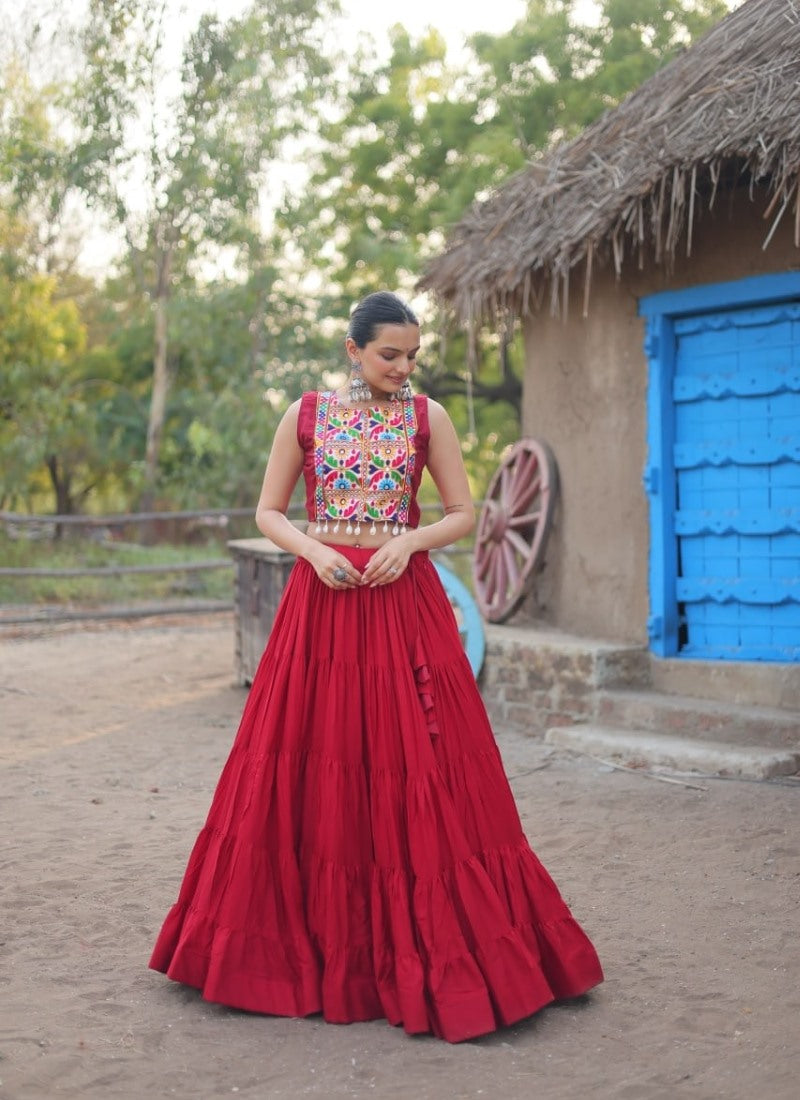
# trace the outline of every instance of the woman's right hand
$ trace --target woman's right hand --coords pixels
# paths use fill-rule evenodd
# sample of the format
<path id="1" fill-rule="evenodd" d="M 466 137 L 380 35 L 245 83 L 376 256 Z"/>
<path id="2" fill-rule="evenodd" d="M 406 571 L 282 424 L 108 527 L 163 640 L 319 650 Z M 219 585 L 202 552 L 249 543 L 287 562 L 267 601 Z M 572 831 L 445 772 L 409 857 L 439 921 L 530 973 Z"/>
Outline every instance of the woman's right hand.
<path id="1" fill-rule="evenodd" d="M 311 539 L 316 544 L 302 555 L 315 571 L 319 579 L 327 586 L 335 590 L 340 590 L 359 586 L 361 581 L 361 574 L 347 558 L 332 547 Z M 346 577 L 335 576 L 336 571 L 344 571 Z"/>

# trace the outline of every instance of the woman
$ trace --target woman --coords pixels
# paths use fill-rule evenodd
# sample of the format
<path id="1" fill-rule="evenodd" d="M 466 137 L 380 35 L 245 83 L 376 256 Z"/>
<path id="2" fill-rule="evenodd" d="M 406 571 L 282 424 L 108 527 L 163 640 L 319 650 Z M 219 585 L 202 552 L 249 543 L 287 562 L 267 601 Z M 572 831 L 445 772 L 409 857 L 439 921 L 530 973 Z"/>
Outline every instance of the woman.
<path id="1" fill-rule="evenodd" d="M 300 1016 L 321 1012 L 332 1023 L 385 1017 L 410 1033 L 430 1032 L 455 1043 L 526 1017 L 555 999 L 574 997 L 603 980 L 597 955 L 522 834 L 519 817 L 450 606 L 427 552 L 467 536 L 475 521 L 456 431 L 441 405 L 409 391 L 421 330 L 410 308 L 392 293 L 380 292 L 366 297 L 353 311 L 345 345 L 352 366 L 349 384 L 334 392 L 307 393 L 287 411 L 276 432 L 255 517 L 261 533 L 297 557 L 204 828 L 197 839 L 178 898 L 163 927 L 149 965 L 220 1003 L 256 1012 Z M 426 465 L 441 496 L 444 518 L 420 528 L 416 493 Z M 301 532 L 285 515 L 300 474 L 305 478 L 309 526 Z"/>

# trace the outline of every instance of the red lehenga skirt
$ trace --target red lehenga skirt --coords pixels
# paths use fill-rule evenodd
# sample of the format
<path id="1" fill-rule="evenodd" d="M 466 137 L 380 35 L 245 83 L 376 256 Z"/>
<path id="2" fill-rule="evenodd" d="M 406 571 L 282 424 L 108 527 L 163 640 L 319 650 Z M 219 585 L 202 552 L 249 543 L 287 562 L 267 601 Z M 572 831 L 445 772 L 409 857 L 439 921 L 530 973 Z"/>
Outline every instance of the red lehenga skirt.
<path id="1" fill-rule="evenodd" d="M 194 845 L 176 905 L 168 912 L 149 966 L 199 990 L 207 1000 L 255 1012 L 299 1017 L 321 1012 L 328 1021 L 342 1023 L 384 1017 L 411 1033 L 431 1032 L 451 1042 L 469 1039 L 526 1017 L 552 1001 L 577 996 L 603 980 L 596 952 L 526 841 L 499 754 L 447 597 L 427 553 L 417 553 L 399 581 L 384 587 L 334 591 L 323 585 L 307 562 L 298 561 L 291 574 L 204 827 Z M 338 547 L 361 570 L 373 550 Z"/>

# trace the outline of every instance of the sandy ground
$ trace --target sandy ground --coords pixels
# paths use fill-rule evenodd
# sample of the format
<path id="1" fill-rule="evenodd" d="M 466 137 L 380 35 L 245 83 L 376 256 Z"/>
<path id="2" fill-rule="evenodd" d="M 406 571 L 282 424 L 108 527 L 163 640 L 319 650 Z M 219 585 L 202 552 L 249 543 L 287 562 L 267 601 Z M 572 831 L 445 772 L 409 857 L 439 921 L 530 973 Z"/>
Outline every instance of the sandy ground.
<path id="1" fill-rule="evenodd" d="M 511 1029 L 455 1047 L 429 1037 L 411 1038 L 382 1021 L 348 1026 L 244 1014 L 216 1006 L 146 968 L 152 942 L 176 889 L 237 724 L 246 693 L 233 682 L 233 623 L 225 615 L 200 622 L 41 631 L 38 636 L 0 638 L 0 708 L 2 764 L 2 948 L 0 1097 L 24 1100 L 177 1097 L 326 1098 L 555 1100 L 559 1098 L 780 1100 L 797 1096 L 800 1076 L 800 814 L 800 788 L 789 783 L 706 780 L 701 791 L 619 771 L 498 731 L 498 738 L 529 837 L 601 953 L 608 980 L 587 998 L 548 1009 Z"/>

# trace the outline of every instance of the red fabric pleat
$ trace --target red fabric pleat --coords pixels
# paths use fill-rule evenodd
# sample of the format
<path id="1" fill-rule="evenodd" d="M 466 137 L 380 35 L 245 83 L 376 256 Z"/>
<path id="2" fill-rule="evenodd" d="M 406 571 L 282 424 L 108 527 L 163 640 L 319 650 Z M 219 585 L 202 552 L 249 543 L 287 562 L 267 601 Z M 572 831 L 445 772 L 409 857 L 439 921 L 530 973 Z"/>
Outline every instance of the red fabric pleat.
<path id="1" fill-rule="evenodd" d="M 181 889 L 156 942 L 149 966 L 198 989 L 208 1000 L 255 1012 L 299 1016 L 321 1012 L 333 1023 L 384 1017 L 411 1033 L 431 1032 L 451 1042 L 471 1038 L 528 1016 L 555 999 L 574 997 L 603 980 L 598 956 L 525 838 L 496 744 L 444 590 L 427 554 L 416 554 L 403 577 L 390 586 L 339 591 L 326 588 L 303 560 L 293 568 L 206 821 L 191 854 Z M 362 570 L 373 551 L 339 547 Z"/>

